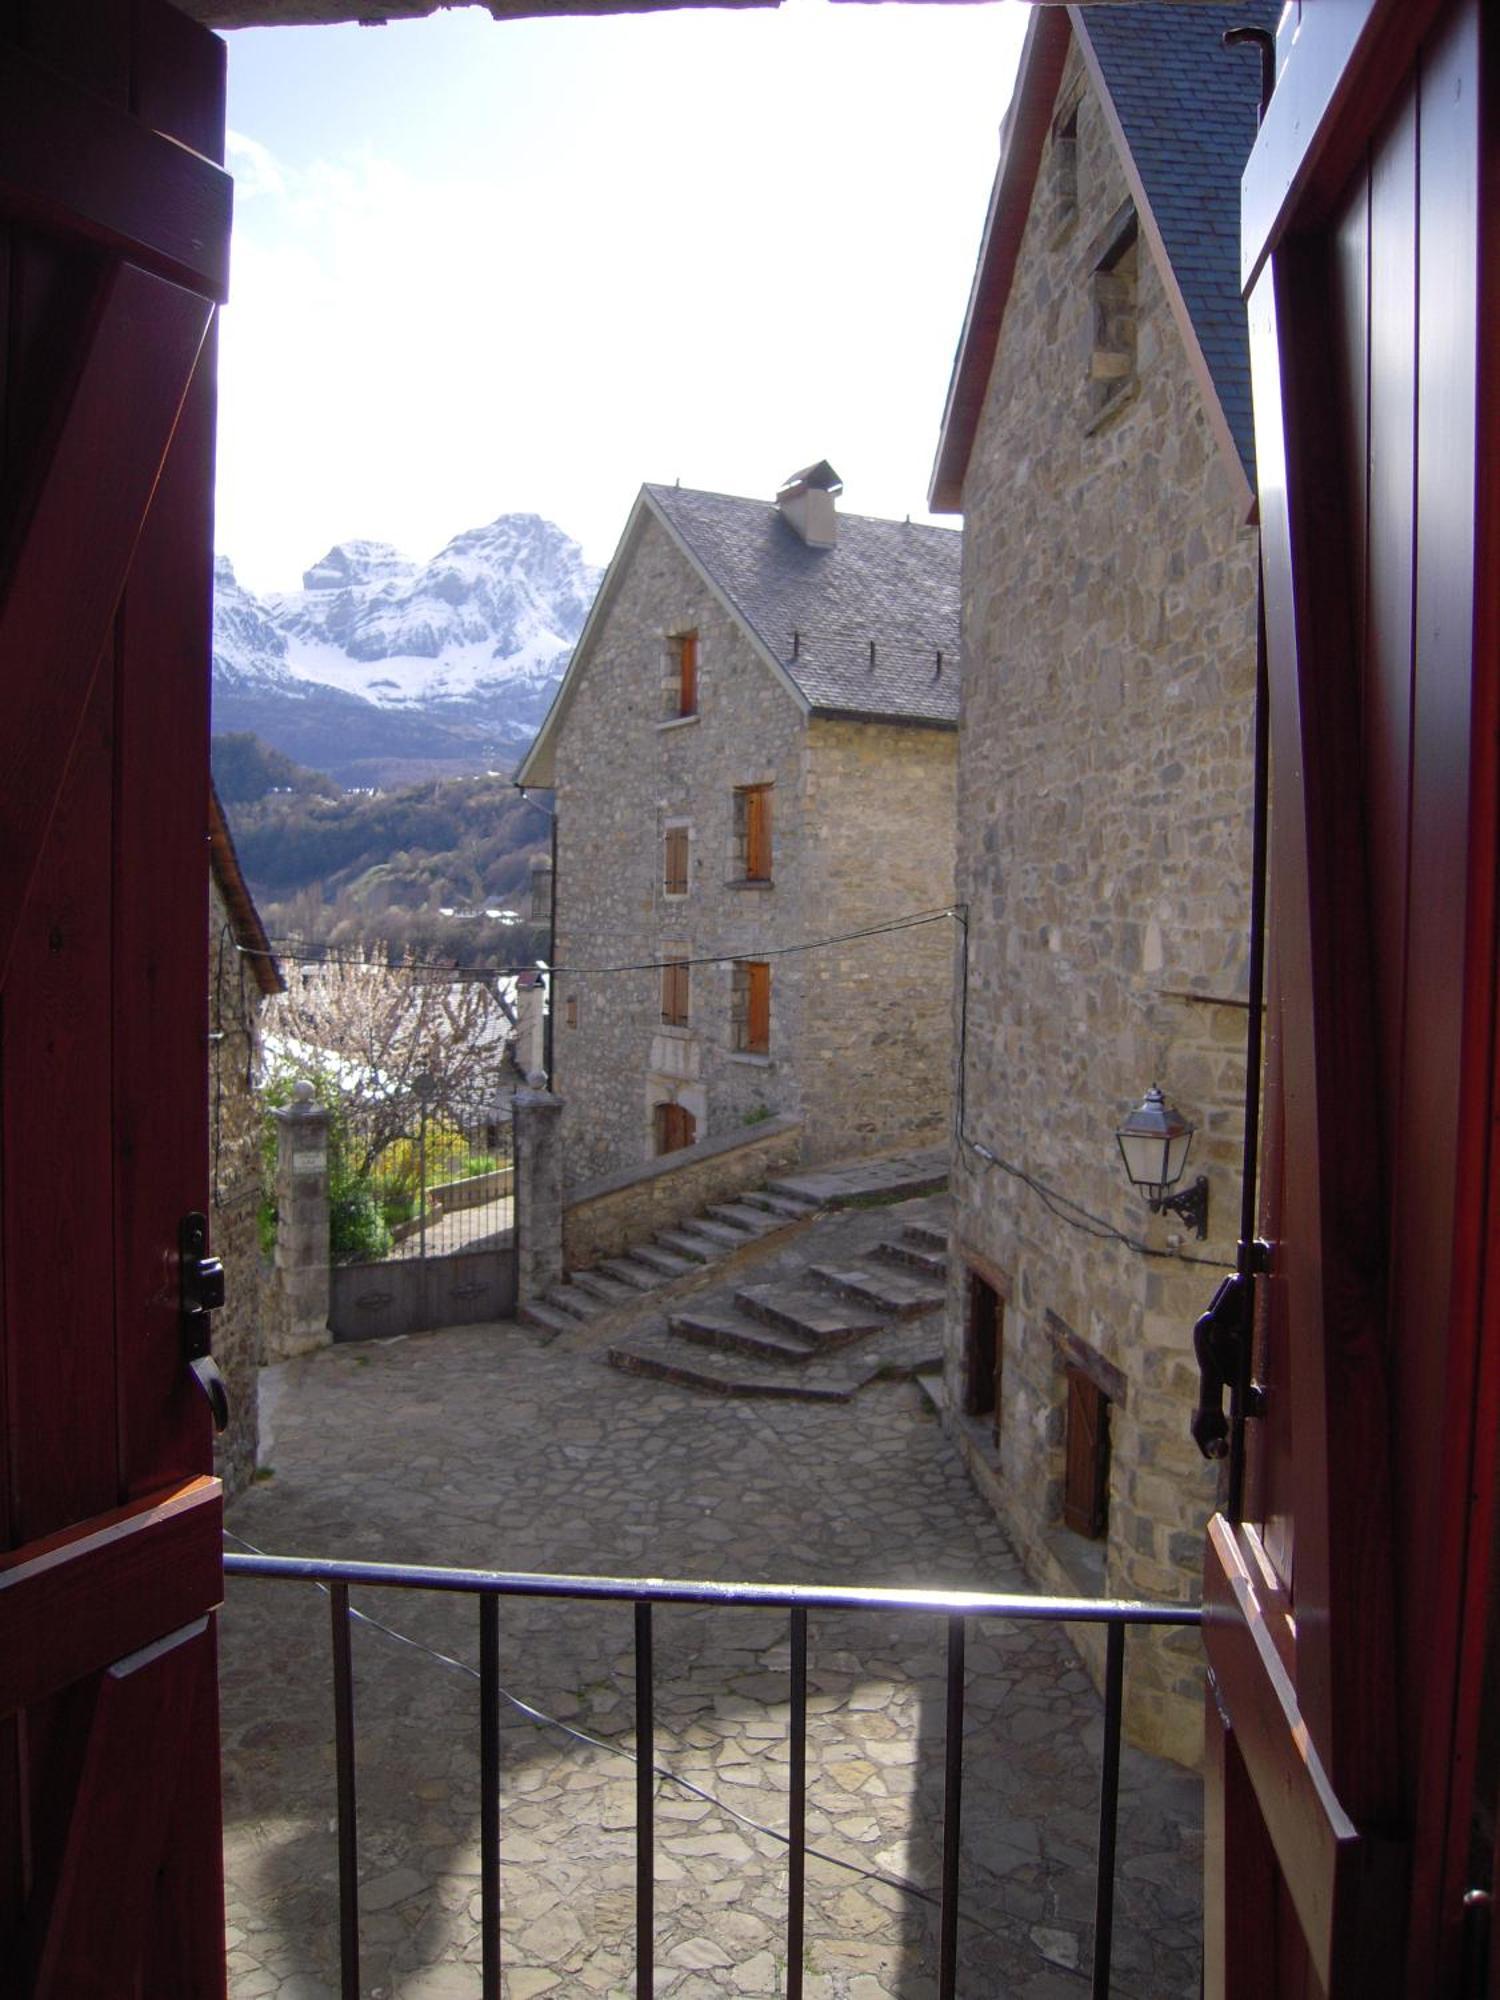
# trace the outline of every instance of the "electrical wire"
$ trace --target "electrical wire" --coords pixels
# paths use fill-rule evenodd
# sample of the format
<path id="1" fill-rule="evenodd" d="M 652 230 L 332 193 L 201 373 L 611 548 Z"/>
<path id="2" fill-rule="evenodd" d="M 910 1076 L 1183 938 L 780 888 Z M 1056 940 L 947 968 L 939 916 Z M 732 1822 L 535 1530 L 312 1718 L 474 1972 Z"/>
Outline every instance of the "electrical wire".
<path id="1" fill-rule="evenodd" d="M 512 1708 L 540 1726 L 554 1729 L 579 1743 L 640 1765 L 636 1753 L 617 1743 L 595 1736 L 532 1705 L 497 1681 L 497 1692 Z M 652 1763 L 653 1776 L 704 1802 L 750 1830 L 789 1847 L 790 1835 L 756 1820 L 664 1764 Z M 906 1877 L 865 1866 L 808 1844 L 806 1854 L 871 1882 L 896 1889 L 940 1909 L 940 1898 Z M 482 1679 L 478 1669 L 357 1609 L 350 1601 L 348 1609 L 350 1618 L 402 1645 L 476 1681 Z M 252 1555 L 265 1556 L 270 1553 L 226 1528 L 222 1536 Z M 961 1920 L 1003 1942 L 1006 1935 L 980 1919 L 959 1910 Z M 330 1594 L 328 1586 L 318 1581 L 313 1587 L 326 1596 Z"/>

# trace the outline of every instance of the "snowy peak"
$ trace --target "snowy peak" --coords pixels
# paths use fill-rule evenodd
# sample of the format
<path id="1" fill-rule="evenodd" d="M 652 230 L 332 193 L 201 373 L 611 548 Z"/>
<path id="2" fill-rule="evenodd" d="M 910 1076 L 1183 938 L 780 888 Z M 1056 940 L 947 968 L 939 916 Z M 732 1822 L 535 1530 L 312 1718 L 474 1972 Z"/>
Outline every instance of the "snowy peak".
<path id="1" fill-rule="evenodd" d="M 323 558 L 303 574 L 304 589 L 308 591 L 339 590 L 350 586 L 409 578 L 419 567 L 389 544 L 370 540 L 357 540 L 333 546 Z"/>
<path id="2" fill-rule="evenodd" d="M 239 584 L 229 559 L 221 555 L 216 559 L 214 586 L 214 682 L 239 688 L 288 686 L 294 679 L 287 665 L 287 642 L 259 601 Z"/>

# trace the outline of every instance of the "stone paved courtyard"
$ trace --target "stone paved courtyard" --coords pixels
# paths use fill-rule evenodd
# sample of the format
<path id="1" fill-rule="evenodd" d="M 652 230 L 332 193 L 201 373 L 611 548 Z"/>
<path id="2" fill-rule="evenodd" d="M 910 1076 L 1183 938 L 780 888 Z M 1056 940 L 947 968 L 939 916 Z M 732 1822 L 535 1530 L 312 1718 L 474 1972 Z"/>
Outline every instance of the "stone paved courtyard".
<path id="1" fill-rule="evenodd" d="M 602 1356 L 632 1317 L 624 1312 L 555 1339 L 508 1324 L 329 1350 L 277 1370 L 270 1476 L 230 1508 L 230 1531 L 269 1551 L 525 1569 L 1006 1590 L 1025 1588 L 1019 1568 L 912 1381 L 875 1382 L 845 1406 L 720 1398 L 610 1370 Z M 809 1859 L 806 1963 L 808 2000 L 924 2000 L 935 1992 L 936 1910 L 880 1876 L 937 1888 L 945 1635 L 936 1620 L 814 1613 L 810 1636 L 809 1841 L 847 1866 Z M 787 1633 L 780 1614 L 689 1609 L 656 1614 L 657 1759 L 745 1817 L 658 1782 L 657 1993 L 678 1998 L 784 1993 L 785 1846 L 748 1824 L 786 1826 Z M 1089 1990 L 1099 1702 L 1063 1635 L 1047 1627 L 988 1624 L 970 1628 L 960 1995 L 1066 2000 Z M 222 1625 L 226 1845 L 233 2000 L 333 2000 L 338 1940 L 328 1602 L 306 1585 L 233 1583 Z M 355 1627 L 364 1981 L 366 2000 L 469 2000 L 479 1992 L 477 1681 L 367 1627 Z M 502 1900 L 508 2000 L 634 1992 L 634 1766 L 502 1707 Z M 1197 1995 L 1200 1792 L 1189 1773 L 1125 1752 L 1113 1991 L 1145 2000 Z M 513 1602 L 501 1610 L 502 1682 L 524 1701 L 611 1744 L 633 1741 L 630 1609 Z M 369 1614 L 472 1668 L 478 1657 L 477 1613 L 471 1603 L 390 1592 L 354 1595 Z M 827 1217 L 764 1253 L 770 1271 L 801 1255 L 843 1254 L 870 1232 L 869 1214 Z"/>

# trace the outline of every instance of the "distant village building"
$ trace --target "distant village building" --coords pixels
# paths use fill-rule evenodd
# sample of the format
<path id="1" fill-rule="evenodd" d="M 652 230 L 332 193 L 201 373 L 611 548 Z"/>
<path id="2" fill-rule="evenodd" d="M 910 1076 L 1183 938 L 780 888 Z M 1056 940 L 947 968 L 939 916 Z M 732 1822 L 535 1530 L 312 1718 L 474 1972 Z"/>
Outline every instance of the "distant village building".
<path id="1" fill-rule="evenodd" d="M 517 778 L 557 792 L 553 1070 L 565 1110 L 566 1177 L 572 1187 L 777 1115 L 801 1119 L 806 1160 L 941 1138 L 946 1126 L 951 1055 L 952 924 L 948 919 L 859 940 L 819 944 L 951 903 L 958 682 L 959 537 L 949 529 L 837 514 L 838 476 L 823 463 L 789 479 L 774 503 L 660 486 L 643 487 L 556 700 Z"/>
<path id="2" fill-rule="evenodd" d="M 253 1478 L 258 1452 L 258 1370 L 262 1362 L 262 1264 L 257 1219 L 263 1193 L 262 1144 L 263 1109 L 256 1095 L 260 1013 L 265 999 L 284 990 L 283 978 L 243 877 L 218 797 L 210 791 L 209 1024 L 210 1243 L 226 1270 L 226 1304 L 213 1319 L 213 1354 L 225 1379 L 229 1402 L 229 1425 L 215 1443 L 215 1468 L 231 1497 Z"/>
<path id="3" fill-rule="evenodd" d="M 963 513 L 965 669 L 958 797 L 958 894 L 970 916 L 946 1387 L 949 1418 L 1036 1580 L 1048 1588 L 1163 1599 L 1196 1596 L 1215 1478 L 1188 1436 L 1197 1383 L 1191 1334 L 1237 1242 L 1245 1046 L 1257 557 L 1247 339 L 1237 271 L 1239 177 L 1256 129 L 1259 63 L 1219 40 L 1228 25 L 1275 26 L 1274 3 L 1230 7 L 1038 8 L 1032 17 L 942 433 L 932 504 Z M 1208 1235 L 1149 1209 L 1127 1182 L 1113 1131 L 1153 1084 L 1197 1127 L 1183 1184 L 1207 1176 Z M 1185 1760 L 1202 1746 L 1202 1686 L 1195 1637 L 1133 1641 L 1129 1715 L 1137 1736 Z"/>

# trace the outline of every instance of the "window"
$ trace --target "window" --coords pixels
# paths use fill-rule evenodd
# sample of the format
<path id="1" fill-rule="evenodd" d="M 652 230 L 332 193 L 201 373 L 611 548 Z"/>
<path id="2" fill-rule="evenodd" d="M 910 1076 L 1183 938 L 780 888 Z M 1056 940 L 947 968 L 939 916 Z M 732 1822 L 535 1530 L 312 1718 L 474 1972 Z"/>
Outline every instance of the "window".
<path id="1" fill-rule="evenodd" d="M 698 710 L 699 635 L 696 630 L 670 635 L 667 641 L 667 665 L 664 680 L 664 706 L 668 719 L 695 716 Z"/>
<path id="2" fill-rule="evenodd" d="M 685 955 L 666 958 L 662 966 L 661 1005 L 661 1021 L 664 1026 L 687 1027 L 689 1023 L 689 964 Z"/>
<path id="3" fill-rule="evenodd" d="M 770 968 L 768 963 L 760 961 L 736 961 L 733 968 L 731 1003 L 732 1048 L 739 1053 L 763 1055 L 769 1051 L 770 991 Z"/>
<path id="4" fill-rule="evenodd" d="M 1003 1303 L 995 1287 L 978 1273 L 970 1269 L 967 1325 L 965 1407 L 967 1415 L 991 1418 L 994 1441 L 999 1442 L 1003 1353 Z"/>
<path id="5" fill-rule="evenodd" d="M 748 882 L 769 882 L 771 878 L 771 785 L 763 784 L 736 788 L 734 795 L 734 857 L 737 879 Z"/>
<path id="6" fill-rule="evenodd" d="M 565 1024 L 568 1029 L 576 1029 L 578 1025 L 578 1001 L 576 996 L 567 996 L 565 1003 Z"/>
<path id="7" fill-rule="evenodd" d="M 1109 1470 L 1109 1398 L 1084 1370 L 1070 1363 L 1066 1368 L 1067 1397 L 1065 1478 L 1063 1504 L 1064 1523 L 1070 1530 L 1091 1539 L 1102 1539 L 1107 1529 Z"/>
<path id="8" fill-rule="evenodd" d="M 682 896 L 687 894 L 689 885 L 689 829 L 685 826 L 672 826 L 665 830 L 663 838 L 663 890 L 667 896 Z"/>
<path id="9" fill-rule="evenodd" d="M 1054 120 L 1050 161 L 1050 174 L 1056 205 L 1056 229 L 1060 236 L 1076 219 L 1078 203 L 1078 121 L 1080 101 L 1076 96 L 1070 105 L 1063 109 Z"/>
<path id="10" fill-rule="evenodd" d="M 659 1156 L 692 1146 L 696 1140 L 696 1121 L 691 1112 L 681 1105 L 673 1103 L 660 1103 L 654 1107 L 653 1120 L 655 1153 Z"/>
<path id="11" fill-rule="evenodd" d="M 1111 224 L 1092 276 L 1093 339 L 1088 384 L 1092 420 L 1097 422 L 1135 386 L 1138 253 L 1137 218 L 1129 202 Z"/>

